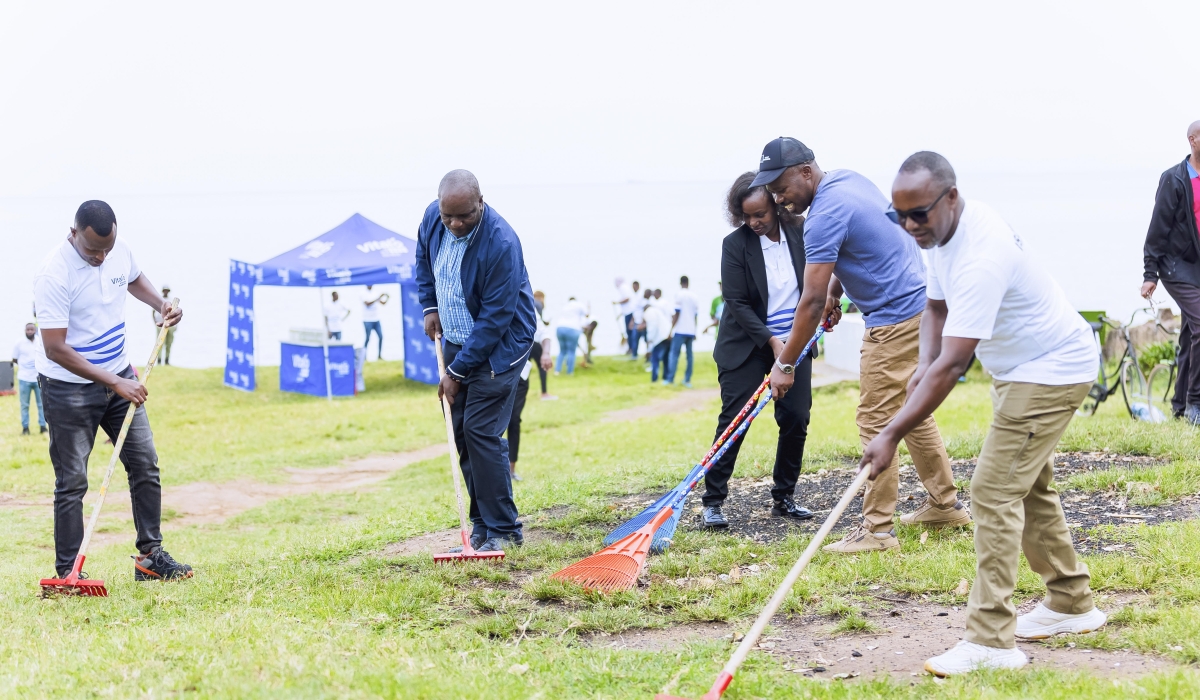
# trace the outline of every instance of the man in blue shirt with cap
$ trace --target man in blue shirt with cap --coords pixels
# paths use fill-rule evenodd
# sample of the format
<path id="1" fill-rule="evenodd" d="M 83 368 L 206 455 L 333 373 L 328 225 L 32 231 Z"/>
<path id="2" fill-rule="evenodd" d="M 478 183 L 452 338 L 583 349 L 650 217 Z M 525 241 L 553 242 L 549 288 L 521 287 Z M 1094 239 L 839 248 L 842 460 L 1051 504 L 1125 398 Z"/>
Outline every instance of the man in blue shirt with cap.
<path id="1" fill-rule="evenodd" d="M 432 339 L 443 336 L 446 371 L 439 384 L 439 397 L 444 395 L 450 404 L 461 469 L 470 495 L 471 546 L 481 553 L 523 544 L 522 527 L 512 495 L 508 446 L 502 436 L 510 421 L 518 380 L 532 348 L 535 328 L 535 306 L 519 239 L 509 224 L 484 202 L 475 176 L 464 169 L 448 172 L 439 185 L 438 199 L 428 206 L 418 232 L 415 275 L 424 312 L 425 332 Z"/>
<path id="2" fill-rule="evenodd" d="M 887 216 L 888 202 L 872 182 L 850 170 L 821 171 L 810 148 L 794 138 L 781 137 L 766 144 L 753 186 L 765 185 L 777 203 L 797 215 L 809 210 L 804 227 L 805 265 L 802 291 L 793 322 L 793 330 L 771 373 L 771 390 L 778 400 L 792 387 L 794 365 L 804 345 L 845 293 L 862 312 L 866 327 L 860 359 L 860 402 L 856 419 L 864 448 L 892 419 L 905 402 L 908 384 L 918 364 L 920 318 L 925 305 L 925 273 L 917 244 Z M 901 523 L 930 527 L 963 526 L 971 522 L 969 512 L 957 497 L 948 456 L 932 415 L 904 438 L 928 497 L 916 511 L 901 516 Z M 827 551 L 852 553 L 900 548 L 892 523 L 898 495 L 898 468 L 869 483 L 864 497 L 863 522 L 841 541 L 824 547 Z"/>

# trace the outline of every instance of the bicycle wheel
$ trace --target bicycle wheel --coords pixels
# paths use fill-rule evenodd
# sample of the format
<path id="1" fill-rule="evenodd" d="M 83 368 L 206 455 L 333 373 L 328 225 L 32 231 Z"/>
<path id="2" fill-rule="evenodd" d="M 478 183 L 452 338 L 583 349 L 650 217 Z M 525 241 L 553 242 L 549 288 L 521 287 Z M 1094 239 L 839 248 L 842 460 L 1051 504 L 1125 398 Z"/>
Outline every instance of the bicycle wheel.
<path id="1" fill-rule="evenodd" d="M 1151 371 L 1147 380 L 1150 400 L 1150 405 L 1158 410 L 1165 418 L 1173 415 L 1172 399 L 1174 391 L 1175 367 L 1173 363 L 1163 362 L 1155 366 Z"/>
<path id="2" fill-rule="evenodd" d="M 1139 421 L 1156 423 L 1165 421 L 1166 417 L 1157 408 L 1153 407 L 1147 382 L 1136 362 L 1127 357 L 1123 362 L 1120 369 L 1120 385 L 1127 409 L 1131 417 Z"/>

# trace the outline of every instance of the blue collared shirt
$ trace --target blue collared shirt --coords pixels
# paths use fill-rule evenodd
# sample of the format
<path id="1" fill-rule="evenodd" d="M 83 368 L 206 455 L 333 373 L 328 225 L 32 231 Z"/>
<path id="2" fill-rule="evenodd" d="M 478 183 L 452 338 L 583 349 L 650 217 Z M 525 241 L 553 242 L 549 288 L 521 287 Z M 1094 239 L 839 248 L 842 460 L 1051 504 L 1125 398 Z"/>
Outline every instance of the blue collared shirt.
<path id="1" fill-rule="evenodd" d="M 448 228 L 444 229 L 442 240 L 434 264 L 434 273 L 438 311 L 445 339 L 457 345 L 463 345 L 470 335 L 474 325 L 474 320 L 467 307 L 462 286 L 461 267 L 464 254 L 478 229 L 478 224 L 467 236 L 460 238 L 454 235 Z"/>
<path id="2" fill-rule="evenodd" d="M 1191 164 L 1190 160 L 1184 160 L 1187 166 L 1187 170 L 1190 178 L 1194 179 L 1200 176 L 1195 168 Z"/>

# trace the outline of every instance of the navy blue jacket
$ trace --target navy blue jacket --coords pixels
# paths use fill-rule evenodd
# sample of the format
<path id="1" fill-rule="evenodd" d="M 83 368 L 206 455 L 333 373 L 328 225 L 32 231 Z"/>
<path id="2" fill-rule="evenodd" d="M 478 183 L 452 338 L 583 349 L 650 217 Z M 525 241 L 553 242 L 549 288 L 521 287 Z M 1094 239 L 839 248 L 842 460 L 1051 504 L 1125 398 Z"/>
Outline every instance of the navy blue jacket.
<path id="1" fill-rule="evenodd" d="M 533 343 L 536 313 L 520 240 L 509 224 L 492 208 L 486 205 L 477 230 L 464 254 L 461 267 L 461 279 L 466 305 L 474 321 L 473 329 L 447 372 L 463 379 L 473 370 L 487 362 L 493 375 L 521 366 L 527 360 Z M 427 207 L 418 231 L 415 275 L 424 315 L 437 311 L 434 265 L 446 227 L 441 223 L 439 206 L 436 200 Z"/>

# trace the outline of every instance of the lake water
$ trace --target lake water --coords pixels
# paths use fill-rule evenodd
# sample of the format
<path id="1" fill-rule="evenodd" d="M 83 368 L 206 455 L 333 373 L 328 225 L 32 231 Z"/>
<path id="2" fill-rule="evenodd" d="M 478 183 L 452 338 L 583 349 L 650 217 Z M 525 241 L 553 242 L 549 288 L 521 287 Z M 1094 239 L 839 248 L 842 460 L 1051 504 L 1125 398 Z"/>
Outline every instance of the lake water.
<path id="1" fill-rule="evenodd" d="M 21 338 L 22 326 L 31 316 L 33 275 L 48 252 L 66 236 L 77 204 L 90 197 L 105 197 L 117 212 L 121 236 L 129 243 L 142 269 L 157 286 L 168 281 L 187 313 L 175 339 L 172 363 L 191 368 L 223 365 L 229 258 L 257 263 L 313 238 L 357 212 L 392 230 L 414 237 L 423 211 L 436 192 L 434 186 L 416 189 L 154 195 L 107 195 L 100 193 L 0 199 L 0 229 L 3 233 L 5 273 L 0 280 L 0 339 L 9 347 Z M 599 325 L 595 338 L 601 353 L 619 353 L 619 331 L 615 320 L 613 277 L 619 275 L 661 289 L 670 298 L 681 274 L 690 276 L 692 290 L 705 302 L 717 293 L 721 240 L 729 231 L 721 210 L 727 182 L 628 183 L 623 184 L 484 186 L 485 199 L 510 222 L 521 237 L 532 284 L 546 292 L 551 315 L 572 295 L 589 302 Z M 960 171 L 959 184 L 965 196 L 986 201 L 1002 214 L 1060 283 L 1078 309 L 1102 309 L 1122 317 L 1143 305 L 1136 292 L 1141 283 L 1142 247 L 1159 171 L 1019 174 Z M 256 293 L 260 364 L 278 364 L 279 346 L 289 328 L 321 326 L 318 290 L 259 287 Z M 149 310 L 131 298 L 128 311 L 130 358 L 140 366 L 152 347 L 154 333 Z M 384 316 L 385 358 L 400 359 L 403 351 L 397 294 L 392 286 L 394 302 Z M 363 342 L 357 303 L 360 287 L 342 289 L 354 313 L 346 325 L 348 342 Z M 881 186 L 889 188 L 891 173 L 865 173 Z M 699 349 L 711 348 L 711 338 L 700 340 Z"/>

